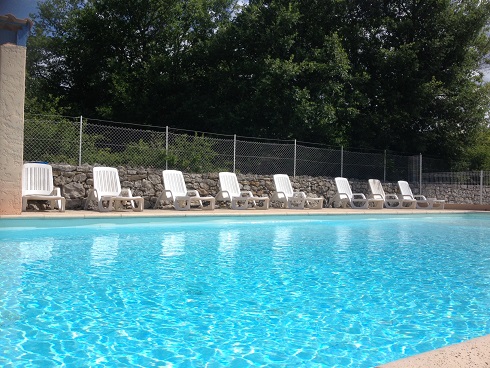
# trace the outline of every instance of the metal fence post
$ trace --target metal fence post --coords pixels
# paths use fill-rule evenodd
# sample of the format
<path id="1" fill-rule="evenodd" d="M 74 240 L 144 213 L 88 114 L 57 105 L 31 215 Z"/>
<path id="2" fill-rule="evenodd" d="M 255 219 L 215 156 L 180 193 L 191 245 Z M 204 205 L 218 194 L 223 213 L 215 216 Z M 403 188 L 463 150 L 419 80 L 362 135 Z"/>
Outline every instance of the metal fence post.
<path id="1" fill-rule="evenodd" d="M 343 146 L 341 146 L 341 161 L 340 165 L 341 163 L 340 172 L 340 176 L 343 177 Z"/>
<path id="2" fill-rule="evenodd" d="M 387 163 L 386 150 L 384 150 L 384 163 L 383 167 L 384 169 L 383 178 L 383 182 L 386 182 L 386 167 Z"/>
<path id="3" fill-rule="evenodd" d="M 82 145 L 83 139 L 82 141 L 83 129 L 83 118 L 84 117 L 80 116 L 80 120 L 79 135 L 79 166 L 83 165 L 82 164 Z"/>
<path id="4" fill-rule="evenodd" d="M 166 146 L 165 165 L 166 170 L 168 170 L 168 139 L 169 133 L 168 126 L 166 126 L 166 136 L 165 134 L 166 140 Z"/>
<path id="5" fill-rule="evenodd" d="M 233 157 L 233 173 L 235 173 L 236 167 L 236 134 L 234 134 L 234 140 Z"/>
<path id="6" fill-rule="evenodd" d="M 419 195 L 422 195 L 422 163 L 422 154 L 420 154 L 419 167 Z"/>
<path id="7" fill-rule="evenodd" d="M 293 177 L 297 176 L 296 175 L 296 167 L 297 151 L 297 142 L 295 138 L 294 143 L 294 153 L 293 170 Z"/>
<path id="8" fill-rule="evenodd" d="M 483 203 L 483 170 L 481 170 L 480 173 L 480 205 L 484 204 Z"/>

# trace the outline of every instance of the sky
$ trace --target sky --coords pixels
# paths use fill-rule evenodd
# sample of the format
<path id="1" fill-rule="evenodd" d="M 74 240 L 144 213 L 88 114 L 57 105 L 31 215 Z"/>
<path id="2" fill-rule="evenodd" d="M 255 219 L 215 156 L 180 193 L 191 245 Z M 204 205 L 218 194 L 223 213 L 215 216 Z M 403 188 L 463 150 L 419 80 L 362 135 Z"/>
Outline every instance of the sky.
<path id="1" fill-rule="evenodd" d="M 37 4 L 38 0 L 0 0 L 0 15 L 11 14 L 20 19 L 29 18 L 29 14 L 36 12 Z"/>

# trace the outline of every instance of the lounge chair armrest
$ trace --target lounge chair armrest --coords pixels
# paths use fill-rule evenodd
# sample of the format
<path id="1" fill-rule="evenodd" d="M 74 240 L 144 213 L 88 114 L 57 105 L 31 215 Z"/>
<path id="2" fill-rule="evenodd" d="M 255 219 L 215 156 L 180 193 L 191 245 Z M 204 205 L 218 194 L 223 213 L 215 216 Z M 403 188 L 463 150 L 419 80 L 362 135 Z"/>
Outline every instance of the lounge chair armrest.
<path id="1" fill-rule="evenodd" d="M 223 191 L 219 191 L 215 197 L 216 201 L 227 201 L 231 200 L 231 197 L 228 191 L 224 190 Z"/>
<path id="2" fill-rule="evenodd" d="M 272 200 L 282 200 L 287 198 L 286 194 L 284 192 L 280 191 L 274 191 L 272 195 Z"/>
<path id="3" fill-rule="evenodd" d="M 410 196 L 401 194 L 398 194 L 397 196 L 399 200 L 414 200 L 414 198 Z"/>
<path id="4" fill-rule="evenodd" d="M 385 199 L 393 200 L 397 200 L 400 198 L 395 194 L 385 194 Z"/>
<path id="5" fill-rule="evenodd" d="M 353 198 L 356 199 L 366 199 L 365 195 L 362 193 L 353 193 Z"/>
<path id="6" fill-rule="evenodd" d="M 169 190 L 164 189 L 161 195 L 162 198 L 165 199 L 172 199 L 173 197 L 172 192 L 173 191 Z"/>
<path id="7" fill-rule="evenodd" d="M 349 197 L 346 193 L 340 192 L 339 192 L 335 194 L 335 198 L 338 200 L 345 200 L 349 199 Z"/>
<path id="8" fill-rule="evenodd" d="M 198 191 L 196 190 L 187 190 L 187 196 L 196 197 L 200 197 L 200 195 Z"/>
<path id="9" fill-rule="evenodd" d="M 170 190 L 166 190 L 164 189 L 160 195 L 158 197 L 154 205 L 154 209 L 155 208 L 159 205 L 162 200 L 165 201 L 173 200 L 172 193 Z"/>
<path id="10" fill-rule="evenodd" d="M 61 191 L 59 187 L 54 187 L 52 193 L 51 191 L 51 195 L 60 197 L 61 195 Z"/>
<path id="11" fill-rule="evenodd" d="M 130 188 L 122 188 L 121 191 L 120 195 L 124 196 L 125 192 L 127 195 L 125 196 L 129 197 L 133 197 L 132 192 Z"/>

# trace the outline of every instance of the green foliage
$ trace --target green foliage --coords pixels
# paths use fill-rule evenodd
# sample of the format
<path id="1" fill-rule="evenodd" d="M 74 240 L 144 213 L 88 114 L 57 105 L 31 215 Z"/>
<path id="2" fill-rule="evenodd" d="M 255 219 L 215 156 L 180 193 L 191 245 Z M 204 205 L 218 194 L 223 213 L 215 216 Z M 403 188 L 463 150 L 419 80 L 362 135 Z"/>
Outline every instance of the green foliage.
<path id="1" fill-rule="evenodd" d="M 34 17 L 35 25 L 33 34 L 28 40 L 28 96 L 45 96 L 49 93 L 62 97 L 65 105 L 80 114 L 94 118 L 121 121 L 141 121 L 148 124 L 157 121 L 175 109 L 167 101 L 181 90 L 181 83 L 193 73 L 184 63 L 197 48 L 216 32 L 217 27 L 229 20 L 234 8 L 234 0 L 132 0 L 128 1 L 112 0 L 46 0 L 39 4 L 39 13 Z"/>
<path id="2" fill-rule="evenodd" d="M 112 166 L 124 165 L 128 163 L 123 155 L 118 152 L 114 152 L 109 148 L 104 146 L 105 137 L 100 134 L 91 134 L 83 133 L 82 138 L 82 163 L 97 164 Z"/>
<path id="3" fill-rule="evenodd" d="M 488 87 L 482 84 L 479 68 L 490 46 L 486 30 L 489 18 L 489 1 L 472 1 L 431 0 L 423 1 L 394 1 L 377 2 L 361 0 L 348 1 L 347 19 L 343 32 L 354 73 L 361 78 L 354 83 L 355 88 L 362 96 L 359 114 L 352 120 L 352 128 L 349 141 L 352 145 L 409 152 L 418 152 L 457 159 L 464 147 L 468 145 L 476 129 L 484 122 L 489 103 Z"/>
<path id="4" fill-rule="evenodd" d="M 311 141 L 326 143 L 339 143 L 345 141 L 345 130 L 342 125 L 349 123 L 344 118 L 356 112 L 355 104 L 348 104 L 349 97 L 347 88 L 350 78 L 350 63 L 333 24 L 329 22 L 332 16 L 322 11 L 321 25 L 309 23 L 308 7 L 301 2 L 267 1 L 252 1 L 238 15 L 230 26 L 222 29 L 210 42 L 206 75 L 200 79 L 192 100 L 187 103 L 186 109 L 197 111 L 203 116 L 201 129 L 213 129 L 220 128 L 220 132 L 250 136 Z M 326 1 L 323 6 L 330 7 L 334 2 Z"/>
<path id="5" fill-rule="evenodd" d="M 24 140 L 25 144 L 24 153 L 24 161 L 42 161 L 62 163 L 77 164 L 78 158 L 78 147 L 79 135 L 77 125 L 67 119 L 61 119 L 55 124 L 50 120 L 46 121 L 45 119 L 34 116 L 25 120 L 24 129 Z"/>
<path id="6" fill-rule="evenodd" d="M 107 137 L 101 134 L 92 134 L 82 133 L 82 163 L 116 166 L 124 165 L 162 168 L 169 167 L 187 172 L 197 173 L 222 171 L 220 167 L 214 162 L 218 154 L 213 148 L 214 144 L 212 140 L 202 136 L 175 135 L 173 140 L 169 145 L 167 153 L 165 140 L 160 135 L 156 135 L 147 141 L 141 139 L 137 142 L 131 142 L 125 145 L 123 150 L 116 152 L 107 146 Z M 67 118 L 57 118 L 56 122 L 39 118 L 35 116 L 29 116 L 25 122 L 25 134 L 24 161 L 42 161 L 77 165 L 79 158 L 79 123 L 71 121 Z"/>
<path id="7" fill-rule="evenodd" d="M 42 161 L 75 165 L 79 164 L 80 129 L 79 122 L 70 120 L 69 118 L 57 117 L 55 121 L 39 117 L 35 115 L 30 115 L 25 119 L 24 132 L 24 161 Z M 107 148 L 100 148 L 101 143 L 104 141 L 104 136 L 95 134 L 84 134 L 82 136 L 82 160 L 86 163 L 95 163 L 113 165 L 119 165 L 125 163 L 125 158 L 117 153 L 112 152 Z"/>
<path id="8" fill-rule="evenodd" d="M 205 137 L 196 134 L 193 136 L 178 135 L 169 146 L 168 166 L 182 171 L 196 173 L 204 173 L 221 171 L 219 167 L 215 164 L 214 160 L 218 155 L 213 149 L 213 142 Z"/>
<path id="9" fill-rule="evenodd" d="M 164 141 L 157 139 L 153 139 L 149 142 L 146 142 L 141 139 L 136 143 L 131 143 L 127 145 L 125 149 L 121 154 L 121 156 L 126 163 L 132 166 L 142 166 L 157 167 L 164 168 L 167 157 Z"/>
<path id="10" fill-rule="evenodd" d="M 490 171 L 490 129 L 488 126 L 481 129 L 478 133 L 473 144 L 466 149 L 461 160 L 456 168 L 456 169 L 461 170 L 483 170 Z"/>
<path id="11" fill-rule="evenodd" d="M 234 0 L 46 0 L 40 3 L 33 34 L 28 40 L 26 110 L 33 113 L 79 114 L 93 118 L 269 138 L 294 139 L 318 143 L 428 154 L 456 160 L 474 143 L 475 132 L 485 123 L 490 104 L 489 87 L 483 82 L 480 68 L 490 53 L 489 28 L 490 0 L 404 0 L 371 1 L 367 0 L 250 0 L 245 6 Z M 140 142 L 126 146 L 128 154 L 124 159 L 139 164 L 146 155 L 151 165 L 159 165 L 165 157 L 158 142 Z M 118 162 L 109 149 L 100 151 L 101 143 L 96 136 L 87 151 L 88 157 L 102 157 L 109 162 Z M 200 167 L 192 157 L 178 164 L 184 167 Z M 158 154 L 149 156 L 155 148 Z"/>

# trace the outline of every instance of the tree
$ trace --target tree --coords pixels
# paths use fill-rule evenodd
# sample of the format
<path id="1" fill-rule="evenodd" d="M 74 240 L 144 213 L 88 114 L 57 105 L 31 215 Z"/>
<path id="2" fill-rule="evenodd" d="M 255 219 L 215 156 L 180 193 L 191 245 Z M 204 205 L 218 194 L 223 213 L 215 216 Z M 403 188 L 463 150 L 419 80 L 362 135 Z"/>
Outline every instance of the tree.
<path id="1" fill-rule="evenodd" d="M 355 88 L 360 94 L 363 105 L 353 122 L 349 140 L 352 145 L 432 154 L 455 159 L 473 138 L 475 131 L 484 123 L 489 104 L 488 86 L 482 83 L 482 75 L 478 72 L 481 61 L 490 50 L 486 29 L 489 17 L 489 3 L 479 1 L 421 0 L 399 1 L 395 0 L 381 1 L 349 0 L 348 5 L 348 15 L 343 32 L 356 79 Z"/>
<path id="2" fill-rule="evenodd" d="M 47 0 L 40 4 L 33 35 L 28 42 L 28 106 L 40 110 L 52 98 L 65 114 L 71 111 L 94 118 L 269 138 L 294 139 L 328 144 L 428 154 L 456 160 L 486 122 L 490 95 L 479 69 L 490 49 L 487 29 L 490 12 L 490 0 L 252 0 L 241 6 L 234 0 Z"/>
<path id="3" fill-rule="evenodd" d="M 69 78 L 69 71 L 66 62 L 68 57 L 65 43 L 68 36 L 68 30 L 72 27 L 74 15 L 83 4 L 84 0 L 48 0 L 38 3 L 39 13 L 31 15 L 35 22 L 32 34 L 28 39 L 27 58 L 26 93 L 26 107 L 28 112 L 39 113 L 46 107 L 45 113 L 54 113 L 53 108 L 59 113 L 69 113 L 70 105 L 66 95 L 72 83 Z M 57 101 L 53 107 L 52 100 Z"/>
<path id="4" fill-rule="evenodd" d="M 213 35 L 222 22 L 226 22 L 234 6 L 234 0 L 130 0 L 126 1 L 112 0 L 47 0 L 39 5 L 39 14 L 35 18 L 34 34 L 28 40 L 30 86 L 33 94 L 63 96 L 63 103 L 79 114 L 98 118 L 146 123 L 162 121 L 173 109 L 172 100 L 191 73 L 184 68 L 191 52 Z"/>
<path id="5" fill-rule="evenodd" d="M 490 170 L 490 128 L 487 126 L 480 129 L 477 134 L 474 142 L 466 148 L 462 156 L 462 160 L 458 164 L 455 169 L 462 170 Z"/>
<path id="6" fill-rule="evenodd" d="M 209 88 L 207 97 L 202 90 L 203 101 L 197 97 L 199 107 L 208 119 L 209 125 L 222 127 L 222 131 L 241 135 L 288 139 L 292 138 L 333 144 L 345 142 L 344 125 L 349 116 L 356 113 L 355 103 L 349 97 L 350 64 L 340 38 L 336 32 L 335 15 L 329 11 L 334 8 L 335 1 L 320 2 L 308 1 L 259 0 L 250 2 L 229 26 L 220 30 L 210 44 L 209 55 L 209 68 L 202 86 L 217 86 L 213 89 Z M 323 19 L 311 20 L 312 14 L 324 14 Z M 312 6 L 321 7 L 315 10 Z"/>

